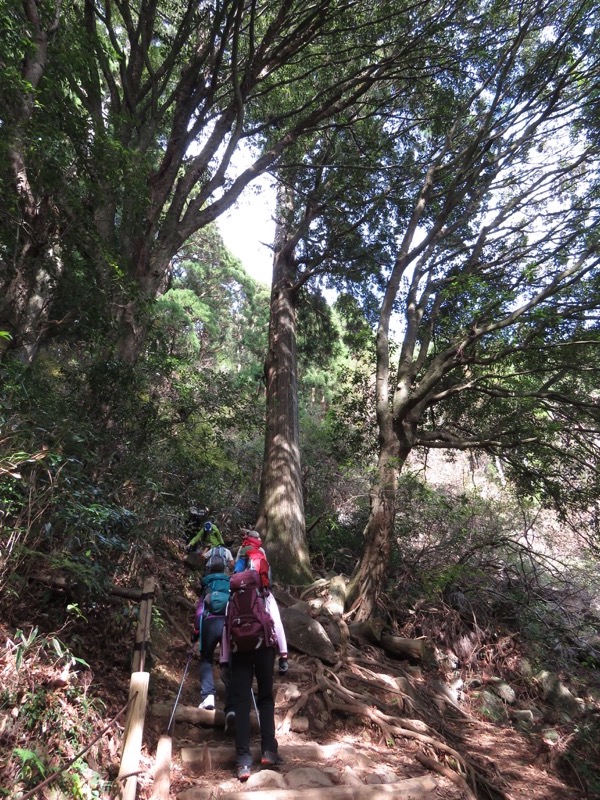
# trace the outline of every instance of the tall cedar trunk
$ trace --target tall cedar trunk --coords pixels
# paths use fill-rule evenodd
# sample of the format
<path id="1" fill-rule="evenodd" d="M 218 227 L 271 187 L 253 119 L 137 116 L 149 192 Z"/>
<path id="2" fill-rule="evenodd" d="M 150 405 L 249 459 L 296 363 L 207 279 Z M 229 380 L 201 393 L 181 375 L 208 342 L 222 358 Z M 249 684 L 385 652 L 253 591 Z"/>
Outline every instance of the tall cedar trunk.
<path id="1" fill-rule="evenodd" d="M 266 388 L 266 432 L 257 529 L 265 535 L 269 558 L 277 579 L 294 583 L 303 582 L 311 578 L 310 565 L 306 536 L 300 459 L 299 436 L 296 340 L 296 314 L 294 300 L 294 284 L 295 272 L 294 249 L 295 242 L 288 239 L 284 204 L 292 199 L 284 196 L 284 189 L 278 199 L 279 220 L 275 237 L 274 262 L 270 311 L 269 350 L 265 366 Z"/>

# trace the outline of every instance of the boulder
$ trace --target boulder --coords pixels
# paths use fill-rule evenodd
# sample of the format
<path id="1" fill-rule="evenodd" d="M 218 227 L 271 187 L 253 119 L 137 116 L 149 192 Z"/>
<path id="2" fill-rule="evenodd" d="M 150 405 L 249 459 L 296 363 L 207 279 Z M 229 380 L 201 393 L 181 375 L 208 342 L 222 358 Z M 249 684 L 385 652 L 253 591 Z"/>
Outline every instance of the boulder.
<path id="1" fill-rule="evenodd" d="M 317 787 L 328 787 L 333 785 L 331 778 L 322 771 L 313 767 L 300 767 L 289 772 L 286 776 L 288 787 L 294 789 Z"/>
<path id="2" fill-rule="evenodd" d="M 560 710 L 571 716 L 575 716 L 581 712 L 582 701 L 575 697 L 567 687 L 562 682 L 559 677 L 555 674 L 546 670 L 544 670 L 536 675 L 536 680 L 540 686 L 543 699 L 555 708 Z"/>
<path id="3" fill-rule="evenodd" d="M 488 680 L 489 687 L 505 702 L 510 705 L 514 704 L 516 699 L 516 694 L 514 690 L 507 682 L 500 678 L 496 677 L 493 677 Z"/>
<path id="4" fill-rule="evenodd" d="M 336 663 L 337 659 L 334 647 L 321 624 L 296 607 L 281 608 L 281 616 L 287 638 L 288 646 L 330 664 Z"/>

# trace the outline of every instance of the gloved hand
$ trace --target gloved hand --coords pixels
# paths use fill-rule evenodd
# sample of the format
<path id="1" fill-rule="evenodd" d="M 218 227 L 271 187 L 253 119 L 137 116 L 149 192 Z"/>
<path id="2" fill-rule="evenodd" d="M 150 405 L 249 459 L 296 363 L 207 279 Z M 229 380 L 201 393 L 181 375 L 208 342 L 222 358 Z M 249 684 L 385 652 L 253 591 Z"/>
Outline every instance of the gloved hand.
<path id="1" fill-rule="evenodd" d="M 278 669 L 279 675 L 285 675 L 289 668 L 288 658 L 283 656 L 279 658 Z"/>

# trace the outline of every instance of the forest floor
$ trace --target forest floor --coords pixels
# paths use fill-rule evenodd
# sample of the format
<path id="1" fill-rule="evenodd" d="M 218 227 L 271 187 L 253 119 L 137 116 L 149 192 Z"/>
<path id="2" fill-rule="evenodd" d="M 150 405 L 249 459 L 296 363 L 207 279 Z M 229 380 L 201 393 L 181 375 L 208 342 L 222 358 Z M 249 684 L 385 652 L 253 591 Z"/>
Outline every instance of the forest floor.
<path id="1" fill-rule="evenodd" d="M 534 725 L 523 727 L 509 719 L 497 720 L 484 713 L 475 691 L 464 690 L 457 705 L 439 703 L 439 685 L 448 675 L 439 668 L 394 659 L 372 644 L 351 643 L 347 661 L 332 666 L 290 648 L 290 673 L 276 679 L 276 718 L 280 751 L 284 760 L 276 775 L 257 766 L 248 784 L 240 784 L 234 776 L 233 740 L 222 731 L 222 693 L 213 719 L 174 723 L 170 798 L 201 800 L 227 795 L 325 783 L 354 790 L 353 800 L 364 798 L 375 784 L 401 785 L 404 780 L 435 776 L 436 788 L 422 796 L 444 800 L 580 800 L 600 797 L 589 789 L 599 785 L 600 740 L 589 736 L 575 747 L 580 722 L 546 714 Z M 159 703 L 171 710 L 181 686 L 178 708 L 196 710 L 200 700 L 199 661 L 195 655 L 182 682 L 189 653 L 197 577 L 178 561 L 163 557 L 144 564 L 144 571 L 155 576 L 159 585 L 153 619 L 149 694 L 137 796 L 138 800 L 150 800 L 153 794 L 156 748 L 160 736 L 166 733 L 168 715 L 154 713 Z M 70 708 L 69 686 L 103 702 L 103 714 L 95 723 L 97 731 L 120 711 L 127 700 L 137 604 L 120 598 L 114 600 L 78 628 L 76 654 L 87 662 L 90 670 L 72 671 L 65 684 L 32 663 L 22 687 L 10 696 L 17 697 L 44 683 L 60 698 L 60 714 L 73 725 L 82 724 L 81 706 Z M 14 746 L 35 748 L 23 725 L 18 741 L 11 733 L 11 719 L 19 719 L 16 706 L 0 710 L 0 797 L 20 798 L 7 787 L 15 785 L 9 754 Z M 95 770 L 113 782 L 118 771 L 123 728 L 123 718 L 95 745 Z M 12 618 L 10 627 L 0 624 L 0 643 L 5 654 L 0 666 L 6 692 L 15 675 L 8 656 L 16 619 Z M 501 666 L 487 661 L 478 675 L 471 667 L 464 684 L 480 685 Z M 202 748 L 201 769 L 194 769 L 182 759 L 182 748 Z M 83 793 L 77 797 L 104 800 L 116 797 L 113 790 Z M 287 724 L 299 707 L 307 730 Z M 35 795 L 38 800 L 53 800 L 61 796 L 45 790 Z M 322 785 L 310 796 L 328 798 L 328 789 Z M 600 697 L 597 672 L 589 671 L 597 682 L 589 696 Z M 109 616 L 121 619 L 122 630 L 112 630 Z M 18 625 L 26 631 L 28 618 L 23 615 Z M 600 720 L 599 702 L 591 715 Z M 260 744 L 255 725 L 254 748 Z M 364 679 L 365 673 L 375 676 L 372 683 Z M 52 602 L 61 604 L 59 592 Z M 403 692 L 388 687 L 402 685 Z M 43 612 L 51 617 L 51 605 Z"/>
<path id="2" fill-rule="evenodd" d="M 560 772 L 552 749 L 541 744 L 538 737 L 517 730 L 512 726 L 501 726 L 482 719 L 446 715 L 442 723 L 444 740 L 461 753 L 489 783 L 473 792 L 458 785 L 452 757 L 437 761 L 438 768 L 447 773 L 431 772 L 438 780 L 436 790 L 425 796 L 442 800 L 470 800 L 489 797 L 509 799 L 526 798 L 530 800 L 581 800 L 595 795 L 574 789 Z M 362 722 L 354 716 L 349 718 L 335 717 L 325 731 L 300 734 L 292 732 L 277 735 L 284 762 L 278 771 L 284 774 L 302 767 L 319 767 L 307 746 L 307 757 L 302 759 L 303 747 L 312 744 L 327 746 L 338 745 L 325 765 L 335 781 L 349 771 L 359 772 L 361 780 L 367 785 L 405 780 L 426 774 L 428 770 L 417 760 L 424 755 L 436 760 L 434 750 L 411 738 L 395 737 L 391 740 L 375 725 Z M 201 733 L 188 740 L 189 726 L 176 724 L 174 741 L 181 745 L 221 748 L 228 744 L 231 749 L 231 763 L 198 775 L 183 765 L 177 748 L 173 750 L 172 797 L 191 787 L 208 790 L 196 797 L 209 797 L 211 790 L 217 794 L 272 788 L 259 781 L 241 785 L 233 775 L 233 741 L 218 728 L 199 728 Z M 146 749 L 143 766 L 147 769 L 145 778 L 140 781 L 140 800 L 151 799 L 153 759 L 158 738 L 164 731 L 159 720 L 150 717 L 146 732 Z M 163 664 L 157 686 L 162 696 L 176 695 L 176 675 L 184 673 L 185 654 L 173 651 L 169 663 Z M 199 700 L 198 664 L 195 660 L 186 679 L 180 700 L 183 705 L 196 706 Z M 302 664 L 306 657 L 292 654 L 290 671 L 286 677 L 277 679 L 278 686 L 295 679 L 295 664 Z M 303 677 L 299 687 L 302 693 L 310 691 L 314 684 L 309 677 Z M 280 723 L 287 710 L 285 704 L 277 704 L 277 719 Z M 389 672 L 392 677 L 398 674 L 398 669 Z M 257 733 L 253 744 L 258 743 Z"/>
<path id="3" fill-rule="evenodd" d="M 586 789 L 580 770 L 570 768 L 569 750 L 576 726 L 555 720 L 527 728 L 486 718 L 468 691 L 461 696 L 459 709 L 447 706 L 440 712 L 435 687 L 444 676 L 436 669 L 392 659 L 371 644 L 349 651 L 378 677 L 378 686 L 348 682 L 345 667 L 331 672 L 329 678 L 353 690 L 356 703 L 346 708 L 317 703 L 316 678 L 324 666 L 307 655 L 290 650 L 290 673 L 276 679 L 276 723 L 281 726 L 277 736 L 284 761 L 278 772 L 284 776 L 302 767 L 320 768 L 334 784 L 362 782 L 367 785 L 400 781 L 428 774 L 436 776 L 437 788 L 425 796 L 442 800 L 496 800 L 577 800 L 600 797 Z M 196 708 L 200 700 L 199 663 L 195 655 L 182 684 L 190 647 L 183 637 L 191 628 L 193 615 L 174 591 L 165 591 L 157 602 L 164 624 L 153 638 L 153 665 L 138 794 L 139 800 L 152 798 L 155 752 L 159 737 L 166 732 L 167 719 L 152 714 L 153 704 L 173 705 L 180 687 L 179 708 Z M 170 796 L 191 799 L 282 787 L 257 767 L 248 784 L 240 784 L 234 776 L 233 741 L 218 724 L 192 725 L 175 722 Z M 127 681 L 122 669 L 106 666 L 106 672 L 95 677 L 105 683 L 104 699 L 117 705 L 127 694 Z M 221 756 L 196 772 L 181 761 L 181 747 L 203 747 Z M 418 699 L 411 709 L 381 688 L 381 681 L 408 680 Z M 306 733 L 295 732 L 282 724 L 299 696 L 312 698 L 300 712 L 310 721 Z M 164 589 L 173 584 L 173 566 L 164 561 L 154 570 Z M 408 718 L 425 727 L 434 739 L 409 731 L 399 736 L 397 730 Z M 178 570 L 181 585 L 187 583 L 190 601 L 195 577 Z M 330 754 L 322 764 L 311 746 L 319 744 Z M 393 715 L 376 716 L 377 704 Z M 600 742 L 588 756 L 597 762 Z M 553 737 L 545 738 L 544 729 L 552 729 Z M 385 722 L 397 728 L 391 736 Z M 223 709 L 222 697 L 217 700 L 217 708 Z M 297 691 L 285 692 L 291 684 Z M 485 664 L 486 675 L 493 665 Z M 255 731 L 254 746 L 260 741 Z M 462 764 L 452 755 L 459 753 Z M 470 673 L 471 680 L 481 677 Z M 446 753 L 437 746 L 441 741 Z"/>

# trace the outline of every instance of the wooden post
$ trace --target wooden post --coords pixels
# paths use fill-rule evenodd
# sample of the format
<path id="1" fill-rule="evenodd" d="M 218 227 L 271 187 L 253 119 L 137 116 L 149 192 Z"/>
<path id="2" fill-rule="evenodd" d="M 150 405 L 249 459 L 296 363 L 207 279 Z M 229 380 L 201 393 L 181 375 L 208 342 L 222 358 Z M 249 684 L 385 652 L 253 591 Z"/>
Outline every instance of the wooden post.
<path id="1" fill-rule="evenodd" d="M 127 718 L 125 728 L 123 750 L 118 778 L 122 785 L 122 791 L 121 796 L 122 800 L 135 800 L 143 734 L 145 713 L 147 702 L 149 678 L 149 673 L 137 671 L 131 674 L 129 698 L 132 699 Z"/>
<path id="2" fill-rule="evenodd" d="M 153 800 L 169 800 L 170 792 L 170 776 L 172 752 L 172 740 L 170 735 L 162 735 L 159 740 L 156 753 L 156 762 L 153 795 Z"/>
<path id="3" fill-rule="evenodd" d="M 129 694 L 130 704 L 125 726 L 121 762 L 118 776 L 122 800 L 135 800 L 147 702 L 149 681 L 149 672 L 145 672 L 147 645 L 150 639 L 150 627 L 155 588 L 155 579 L 151 577 L 144 580 L 141 596 L 139 619 L 136 634 Z"/>
<path id="4" fill-rule="evenodd" d="M 138 625 L 136 633 L 135 648 L 132 663 L 132 673 L 144 671 L 147 651 L 147 644 L 150 640 L 150 632 L 152 609 L 155 590 L 155 579 L 151 577 L 145 579 L 143 586 Z"/>

